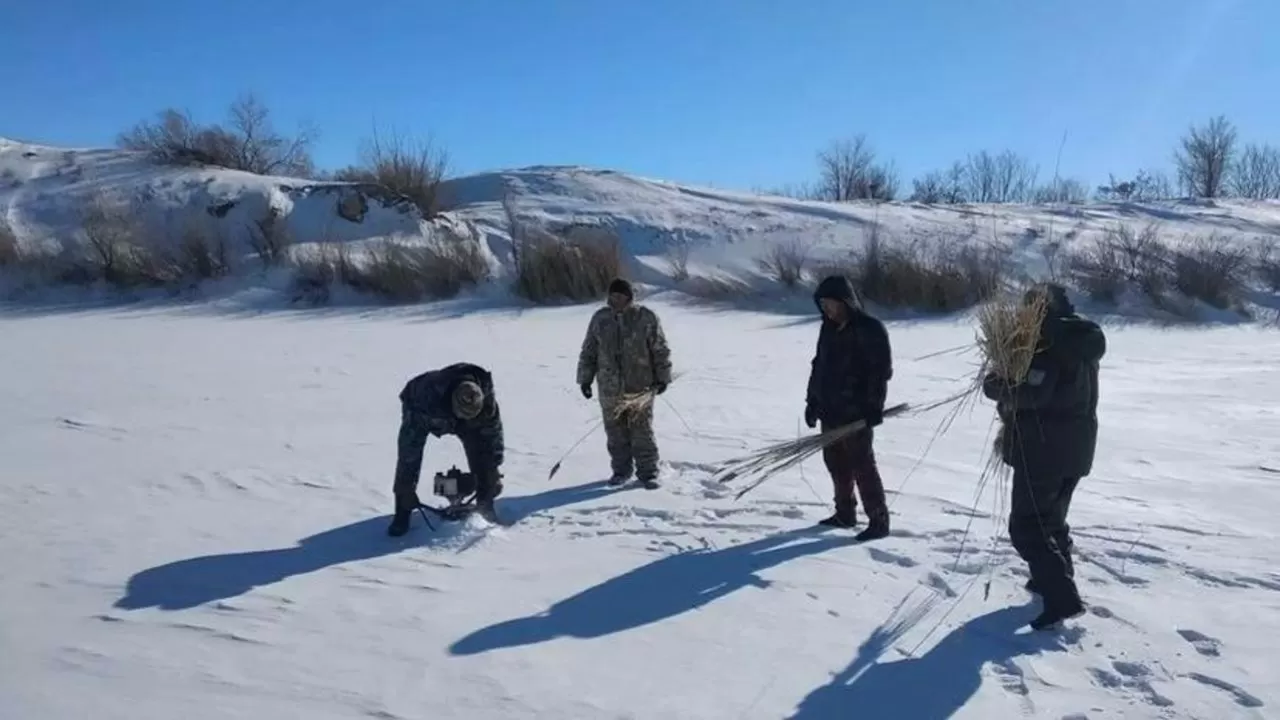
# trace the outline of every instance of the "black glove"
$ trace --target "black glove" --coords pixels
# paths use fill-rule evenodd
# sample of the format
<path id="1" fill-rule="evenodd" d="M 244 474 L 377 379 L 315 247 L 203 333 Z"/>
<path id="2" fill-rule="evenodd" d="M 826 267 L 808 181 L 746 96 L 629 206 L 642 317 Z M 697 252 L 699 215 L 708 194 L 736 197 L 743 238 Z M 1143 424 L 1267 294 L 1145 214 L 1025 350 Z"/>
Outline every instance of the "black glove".
<path id="1" fill-rule="evenodd" d="M 587 399 L 591 399 L 593 395 L 592 387 L 590 383 L 580 385 L 582 395 Z"/>
<path id="2" fill-rule="evenodd" d="M 807 403 L 805 410 L 804 417 L 806 425 L 811 429 L 816 427 L 818 419 L 816 409 L 813 405 Z"/>
<path id="3" fill-rule="evenodd" d="M 660 394 L 664 393 L 668 386 L 667 383 L 659 382 L 653 385 L 652 389 L 655 394 Z"/>
<path id="4" fill-rule="evenodd" d="M 883 423 L 883 410 L 880 409 L 864 412 L 864 419 L 868 428 L 873 428 Z"/>

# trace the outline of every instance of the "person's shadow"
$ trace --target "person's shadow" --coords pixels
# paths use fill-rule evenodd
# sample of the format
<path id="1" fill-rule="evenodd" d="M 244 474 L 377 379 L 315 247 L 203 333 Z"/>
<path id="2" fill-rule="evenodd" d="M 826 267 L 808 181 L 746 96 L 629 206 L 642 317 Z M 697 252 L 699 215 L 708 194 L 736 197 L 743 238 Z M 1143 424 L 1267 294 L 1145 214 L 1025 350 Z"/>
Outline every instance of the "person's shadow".
<path id="1" fill-rule="evenodd" d="M 1035 613 L 1030 606 L 1005 608 L 974 618 L 951 632 L 923 656 L 887 662 L 879 661 L 895 638 L 896 634 L 881 627 L 860 646 L 853 662 L 825 685 L 814 690 L 803 700 L 788 720 L 834 720 L 846 718 L 892 718 L 904 720 L 940 720 L 951 717 L 975 695 L 981 684 L 981 671 L 987 663 L 1006 665 L 1014 657 L 1062 649 L 1061 640 L 1051 633 L 1032 632 L 1017 633 Z"/>
<path id="2" fill-rule="evenodd" d="M 449 651 L 455 655 L 473 655 L 496 649 L 535 644 L 559 637 L 594 638 L 654 623 L 703 606 L 747 586 L 766 588 L 770 584 L 755 573 L 797 558 L 857 543 L 851 536 L 814 536 L 815 529 L 802 529 L 778 534 L 722 549 L 693 550 L 663 557 L 558 602 L 541 614 L 511 620 L 480 629 L 453 643 Z"/>
<path id="3" fill-rule="evenodd" d="M 420 516 L 414 515 L 415 526 L 408 536 L 393 539 L 386 535 L 387 517 L 381 516 L 362 520 L 301 539 L 294 547 L 204 556 L 186 559 L 140 571 L 130 578 L 124 595 L 113 605 L 117 608 L 131 610 L 153 607 L 165 610 L 188 609 L 206 603 L 238 596 L 256 588 L 339 564 L 370 559 L 429 545 L 438 537 L 445 521 L 432 518 L 437 533 L 425 527 Z M 497 510 L 515 522 L 534 513 L 592 499 L 610 492 L 602 481 L 572 487 L 555 489 L 532 495 L 497 499 Z"/>

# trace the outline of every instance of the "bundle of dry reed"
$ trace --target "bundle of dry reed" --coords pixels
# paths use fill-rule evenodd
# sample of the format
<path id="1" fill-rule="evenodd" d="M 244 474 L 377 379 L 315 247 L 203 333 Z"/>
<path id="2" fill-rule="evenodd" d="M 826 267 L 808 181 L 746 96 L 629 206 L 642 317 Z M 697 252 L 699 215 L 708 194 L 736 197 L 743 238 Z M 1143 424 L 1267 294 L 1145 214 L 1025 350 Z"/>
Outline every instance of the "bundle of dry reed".
<path id="1" fill-rule="evenodd" d="M 980 309 L 977 345 L 984 361 L 978 379 L 979 386 L 986 373 L 992 372 L 1012 384 L 1021 383 L 1029 372 L 1031 361 L 1040 343 L 1040 329 L 1048 308 L 1049 298 L 1044 292 L 1031 292 L 1027 298 L 1006 298 L 993 301 Z"/>
<path id="2" fill-rule="evenodd" d="M 713 478 L 722 483 L 745 477 L 755 477 L 754 481 L 738 493 L 738 499 L 772 476 L 796 466 L 825 448 L 865 428 L 865 421 L 860 420 L 820 433 L 773 444 L 748 454 L 719 463 Z M 884 414 L 885 418 L 901 415 L 909 409 L 909 404 L 902 403 L 887 409 Z"/>

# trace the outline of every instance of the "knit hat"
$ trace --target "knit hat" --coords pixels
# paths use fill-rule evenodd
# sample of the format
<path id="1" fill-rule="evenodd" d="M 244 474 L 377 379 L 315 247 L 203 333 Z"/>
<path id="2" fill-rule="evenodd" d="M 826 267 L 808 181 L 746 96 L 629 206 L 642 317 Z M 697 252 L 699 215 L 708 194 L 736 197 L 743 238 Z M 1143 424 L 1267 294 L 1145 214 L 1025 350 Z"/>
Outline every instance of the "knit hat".
<path id="1" fill-rule="evenodd" d="M 457 385 L 452 394 L 452 409 L 455 416 L 465 420 L 471 420 L 478 416 L 483 408 L 484 400 L 484 394 L 478 383 L 468 380 L 464 380 Z"/>
<path id="2" fill-rule="evenodd" d="M 623 295 L 630 299 L 634 299 L 633 290 L 631 284 L 626 280 L 622 278 L 615 278 L 610 284 L 608 290 L 609 294 L 618 293 Z"/>

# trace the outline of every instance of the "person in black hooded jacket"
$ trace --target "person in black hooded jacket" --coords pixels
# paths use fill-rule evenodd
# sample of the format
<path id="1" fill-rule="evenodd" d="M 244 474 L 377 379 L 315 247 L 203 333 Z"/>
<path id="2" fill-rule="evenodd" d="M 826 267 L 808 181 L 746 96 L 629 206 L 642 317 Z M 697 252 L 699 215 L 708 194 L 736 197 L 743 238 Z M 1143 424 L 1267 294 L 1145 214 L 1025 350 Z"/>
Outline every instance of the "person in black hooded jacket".
<path id="1" fill-rule="evenodd" d="M 1026 377 L 1019 383 L 989 372 L 982 383 L 985 396 L 997 402 L 997 412 L 1002 424 L 999 442 L 1002 460 L 1013 469 L 1009 523 L 1010 541 L 1031 572 L 1026 588 L 1042 596 L 1043 612 L 1030 623 L 1035 630 L 1044 629 L 1085 612 L 1074 578 L 1071 550 L 1073 546 L 1067 516 L 1074 491 L 1081 478 L 1092 472 L 1098 429 L 1097 411 L 1099 362 L 1106 352 L 1106 337 L 1097 323 L 1077 315 L 1061 285 L 1043 284 L 1028 290 L 1023 302 L 1048 297 L 1038 343 Z"/>
<path id="2" fill-rule="evenodd" d="M 873 428 L 882 423 L 888 383 L 893 373 L 890 343 L 884 324 L 864 311 L 851 283 L 843 276 L 828 276 L 819 283 L 813 297 L 823 317 L 807 387 L 805 415 L 806 424 L 813 429 L 820 421 L 823 432 L 860 420 L 866 421 L 866 427 L 823 449 L 824 461 L 833 482 L 835 513 L 821 524 L 838 527 L 854 527 L 857 523 L 855 485 L 868 517 L 868 527 L 857 536 L 858 540 L 877 539 L 889 535 L 889 514 L 882 482 L 873 451 Z"/>

